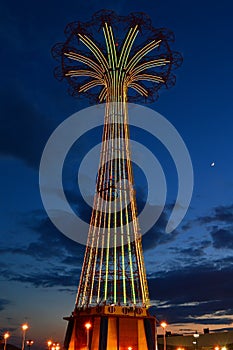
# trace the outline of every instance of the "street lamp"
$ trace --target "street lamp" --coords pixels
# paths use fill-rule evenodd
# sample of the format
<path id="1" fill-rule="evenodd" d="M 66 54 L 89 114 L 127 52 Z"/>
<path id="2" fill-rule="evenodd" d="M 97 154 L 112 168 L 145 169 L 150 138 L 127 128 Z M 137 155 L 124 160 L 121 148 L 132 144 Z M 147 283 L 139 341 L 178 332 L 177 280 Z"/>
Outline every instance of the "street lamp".
<path id="1" fill-rule="evenodd" d="M 196 340 L 192 343 L 195 344 L 195 349 L 197 350 L 198 348 L 198 341 L 199 335 L 197 331 L 193 334 L 193 335 L 195 339 Z"/>
<path id="2" fill-rule="evenodd" d="M 164 321 L 160 324 L 163 329 L 163 334 L 164 346 L 164 350 L 166 350 L 166 331 L 167 323 Z"/>
<path id="3" fill-rule="evenodd" d="M 27 340 L 26 343 L 28 347 L 28 350 L 30 350 L 30 348 L 34 343 L 34 341 L 32 340 Z"/>
<path id="4" fill-rule="evenodd" d="M 26 332 L 28 328 L 28 325 L 27 324 L 23 324 L 22 327 L 22 350 L 24 350 L 25 346 L 25 342 Z"/>
<path id="5" fill-rule="evenodd" d="M 53 340 L 49 340 L 47 341 L 48 349 L 49 350 L 51 349 L 52 341 Z"/>
<path id="6" fill-rule="evenodd" d="M 4 335 L 4 350 L 6 350 L 7 344 L 7 340 L 10 336 L 10 335 L 7 331 Z"/>
<path id="7" fill-rule="evenodd" d="M 91 327 L 92 326 L 90 322 L 87 322 L 85 325 L 85 327 L 87 331 L 87 342 L 86 349 L 89 350 L 89 331 Z"/>
<path id="8" fill-rule="evenodd" d="M 193 334 L 194 338 L 198 339 L 196 338 L 199 338 L 199 335 L 197 331 Z"/>
<path id="9" fill-rule="evenodd" d="M 50 344 L 50 341 L 48 341 L 48 345 L 50 349 L 51 348 L 51 350 L 60 350 L 60 344 L 58 343 L 54 343 L 52 344 L 52 341 Z M 51 347 L 51 343 L 52 345 L 52 347 Z"/>

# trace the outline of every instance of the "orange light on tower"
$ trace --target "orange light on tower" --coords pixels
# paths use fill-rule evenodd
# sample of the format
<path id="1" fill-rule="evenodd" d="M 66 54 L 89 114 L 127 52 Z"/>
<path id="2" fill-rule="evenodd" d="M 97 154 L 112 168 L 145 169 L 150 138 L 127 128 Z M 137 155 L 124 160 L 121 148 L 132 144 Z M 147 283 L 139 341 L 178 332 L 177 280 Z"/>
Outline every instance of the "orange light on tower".
<path id="1" fill-rule="evenodd" d="M 160 324 L 162 328 L 166 329 L 165 328 L 167 327 L 167 323 L 165 321 Z"/>
<path id="2" fill-rule="evenodd" d="M 88 321 L 85 325 L 85 327 L 88 331 L 92 326 L 90 322 L 89 322 Z"/>
<path id="3" fill-rule="evenodd" d="M 88 323 L 85 323 L 85 327 L 87 331 L 87 340 L 86 345 L 87 343 L 86 348 L 88 350 L 89 350 L 89 331 L 92 326 L 90 322 L 86 322 Z"/>

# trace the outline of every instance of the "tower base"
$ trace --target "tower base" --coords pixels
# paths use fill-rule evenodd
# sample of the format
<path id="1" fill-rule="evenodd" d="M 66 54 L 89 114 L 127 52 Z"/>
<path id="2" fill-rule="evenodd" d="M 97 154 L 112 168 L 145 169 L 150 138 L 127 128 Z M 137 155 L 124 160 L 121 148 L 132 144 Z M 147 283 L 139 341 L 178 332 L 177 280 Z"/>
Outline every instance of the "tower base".
<path id="1" fill-rule="evenodd" d="M 64 345 L 65 350 L 156 350 L 156 334 L 155 317 L 150 316 L 148 310 L 145 308 L 108 305 L 106 306 L 99 306 L 76 310 L 72 313 L 72 317 L 64 318 L 69 321 L 66 334 Z"/>

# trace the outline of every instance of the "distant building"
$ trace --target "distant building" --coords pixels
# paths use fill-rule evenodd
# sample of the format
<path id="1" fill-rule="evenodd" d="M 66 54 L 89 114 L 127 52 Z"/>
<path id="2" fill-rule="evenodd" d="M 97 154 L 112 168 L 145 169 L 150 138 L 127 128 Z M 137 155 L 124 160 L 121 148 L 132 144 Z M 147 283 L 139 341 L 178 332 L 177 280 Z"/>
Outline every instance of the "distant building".
<path id="1" fill-rule="evenodd" d="M 172 334 L 169 332 L 167 332 L 166 337 L 166 350 L 225 350 L 233 350 L 233 331 L 216 332 L 212 332 L 205 328 L 203 334 L 198 334 L 198 337 L 194 337 L 194 335 L 188 335 Z M 164 342 L 163 335 L 158 335 L 158 350 L 164 350 Z"/>

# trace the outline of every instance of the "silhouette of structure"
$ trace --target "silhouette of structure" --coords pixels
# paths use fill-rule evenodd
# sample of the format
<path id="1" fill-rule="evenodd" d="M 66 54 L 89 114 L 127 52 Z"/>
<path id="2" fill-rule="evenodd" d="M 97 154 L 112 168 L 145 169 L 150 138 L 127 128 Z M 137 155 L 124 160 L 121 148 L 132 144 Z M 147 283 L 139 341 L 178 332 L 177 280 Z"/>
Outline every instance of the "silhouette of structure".
<path id="1" fill-rule="evenodd" d="M 74 96 L 86 95 L 96 102 L 106 102 L 100 161 L 95 194 L 86 249 L 74 312 L 67 318 L 69 322 L 65 342 L 65 349 L 73 350 L 86 349 L 90 350 L 121 349 L 156 349 L 156 332 L 155 317 L 150 316 L 148 310 L 150 305 L 148 287 L 144 262 L 139 224 L 137 218 L 137 208 L 135 195 L 133 174 L 130 153 L 127 102 L 142 99 L 153 102 L 156 98 L 158 90 L 163 86 L 169 87 L 175 84 L 175 79 L 171 72 L 173 66 L 177 67 L 181 61 L 180 55 L 170 50 L 169 41 L 173 40 L 173 34 L 165 29 L 154 29 L 149 18 L 143 13 L 133 13 L 128 16 L 117 16 L 113 11 L 100 11 L 94 14 L 90 22 L 85 23 L 77 22 L 69 24 L 65 30 L 67 38 L 65 43 L 55 45 L 52 52 L 55 58 L 62 62 L 55 70 L 55 75 L 59 80 L 66 79 L 70 87 L 69 92 Z"/>

